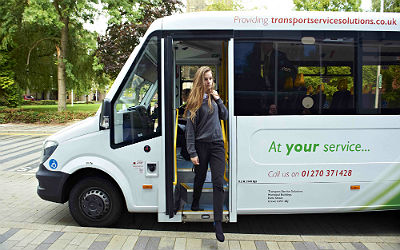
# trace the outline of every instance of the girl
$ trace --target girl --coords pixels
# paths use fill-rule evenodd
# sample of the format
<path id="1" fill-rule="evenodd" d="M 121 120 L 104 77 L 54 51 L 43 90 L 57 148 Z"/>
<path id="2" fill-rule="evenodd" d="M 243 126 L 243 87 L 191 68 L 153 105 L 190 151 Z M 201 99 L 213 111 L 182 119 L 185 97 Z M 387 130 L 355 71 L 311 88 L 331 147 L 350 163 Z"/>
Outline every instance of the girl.
<path id="1" fill-rule="evenodd" d="M 208 168 L 208 164 L 210 164 L 213 186 L 213 198 L 214 222 L 216 237 L 219 241 L 224 242 L 224 237 L 222 227 L 223 202 L 224 198 L 223 181 L 223 177 L 225 166 L 225 152 L 224 145 L 220 123 L 220 119 L 226 120 L 228 117 L 228 112 L 216 90 L 213 80 L 212 72 L 209 67 L 204 66 L 199 68 L 195 75 L 192 89 L 189 96 L 185 113 L 185 117 L 187 117 L 186 134 L 187 149 L 191 160 L 195 166 L 195 174 L 193 200 L 191 208 L 194 211 L 204 210 L 199 207 L 199 202 Z"/>

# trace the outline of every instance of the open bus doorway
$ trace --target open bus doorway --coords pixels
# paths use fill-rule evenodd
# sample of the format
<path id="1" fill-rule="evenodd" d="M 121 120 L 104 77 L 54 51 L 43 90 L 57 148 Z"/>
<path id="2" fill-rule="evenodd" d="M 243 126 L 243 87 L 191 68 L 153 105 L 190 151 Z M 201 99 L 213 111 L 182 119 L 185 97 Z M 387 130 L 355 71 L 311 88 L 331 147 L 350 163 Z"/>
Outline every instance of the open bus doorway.
<path id="1" fill-rule="evenodd" d="M 177 109 L 174 126 L 176 135 L 175 143 L 176 171 L 177 178 L 174 195 L 177 212 L 182 214 L 182 221 L 213 221 L 213 208 L 212 203 L 213 191 L 210 167 L 208 170 L 206 180 L 204 184 L 200 201 L 200 206 L 205 211 L 191 211 L 191 205 L 193 193 L 194 171 L 194 167 L 189 155 L 187 154 L 185 132 L 186 120 L 183 114 L 185 109 L 186 100 L 192 88 L 194 76 L 197 70 L 202 66 L 209 66 L 212 70 L 216 89 L 224 103 L 227 107 L 227 69 L 226 65 L 227 61 L 227 42 L 223 41 L 209 40 L 201 40 L 197 41 L 189 40 L 179 40 L 174 42 L 175 80 L 175 108 Z M 224 220 L 228 221 L 229 195 L 229 181 L 227 176 L 229 175 L 228 154 L 228 137 L 226 120 L 221 124 L 224 140 L 226 155 L 226 164 L 224 180 Z"/>

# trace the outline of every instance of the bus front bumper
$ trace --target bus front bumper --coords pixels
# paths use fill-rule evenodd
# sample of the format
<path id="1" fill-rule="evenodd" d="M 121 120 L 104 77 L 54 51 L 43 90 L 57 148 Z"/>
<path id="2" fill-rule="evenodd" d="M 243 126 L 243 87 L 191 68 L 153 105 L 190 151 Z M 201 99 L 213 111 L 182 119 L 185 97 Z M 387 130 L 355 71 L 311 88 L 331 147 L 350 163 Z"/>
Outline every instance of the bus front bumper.
<path id="1" fill-rule="evenodd" d="M 40 164 L 39 169 L 36 174 L 36 178 L 38 179 L 39 184 L 37 190 L 39 197 L 46 200 L 59 203 L 63 203 L 67 201 L 67 198 L 63 194 L 63 188 L 69 176 L 69 174 L 57 171 L 50 171 L 45 168 L 43 164 Z"/>

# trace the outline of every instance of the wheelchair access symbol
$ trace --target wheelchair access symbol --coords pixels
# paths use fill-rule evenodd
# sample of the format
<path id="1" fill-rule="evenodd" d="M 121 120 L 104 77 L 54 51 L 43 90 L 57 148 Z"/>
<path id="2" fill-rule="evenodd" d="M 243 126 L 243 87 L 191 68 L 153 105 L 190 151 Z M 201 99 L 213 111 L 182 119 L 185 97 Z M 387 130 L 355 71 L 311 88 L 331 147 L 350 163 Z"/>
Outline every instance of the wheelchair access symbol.
<path id="1" fill-rule="evenodd" d="M 56 160 L 52 159 L 49 161 L 50 168 L 52 169 L 56 169 L 58 166 L 58 164 Z"/>

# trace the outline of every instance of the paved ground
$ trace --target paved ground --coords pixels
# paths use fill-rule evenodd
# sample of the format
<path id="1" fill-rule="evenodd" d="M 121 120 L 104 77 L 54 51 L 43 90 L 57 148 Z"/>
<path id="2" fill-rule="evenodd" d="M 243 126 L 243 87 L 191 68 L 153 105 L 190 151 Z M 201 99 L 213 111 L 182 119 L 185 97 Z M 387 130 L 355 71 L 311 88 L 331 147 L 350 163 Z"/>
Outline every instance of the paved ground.
<path id="1" fill-rule="evenodd" d="M 400 249 L 400 212 L 316 215 L 285 215 L 239 216 L 239 223 L 224 225 L 227 240 L 223 243 L 217 242 L 209 224 L 203 223 L 158 223 L 155 216 L 151 214 L 125 214 L 115 228 L 80 228 L 73 220 L 69 213 L 67 204 L 57 204 L 41 200 L 36 193 L 37 182 L 35 174 L 43 140 L 48 135 L 65 126 L 52 126 L 16 125 L 6 124 L 0 126 L 0 249 L 372 249 Z"/>

